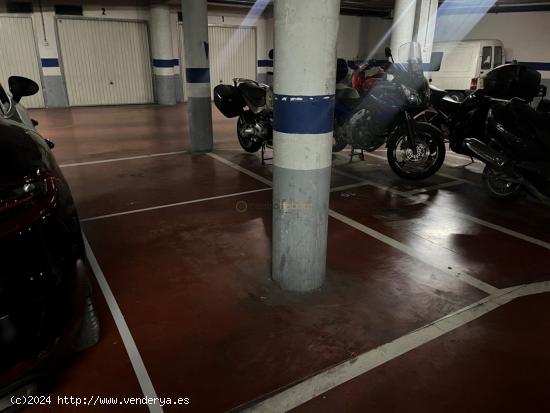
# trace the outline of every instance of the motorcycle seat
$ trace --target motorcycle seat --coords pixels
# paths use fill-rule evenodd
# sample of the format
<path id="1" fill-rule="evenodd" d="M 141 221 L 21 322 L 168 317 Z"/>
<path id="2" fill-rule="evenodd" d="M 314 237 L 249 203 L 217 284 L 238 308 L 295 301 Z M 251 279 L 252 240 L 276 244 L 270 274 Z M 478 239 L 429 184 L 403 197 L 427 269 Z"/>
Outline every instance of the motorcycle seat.
<path id="1" fill-rule="evenodd" d="M 260 86 L 256 83 L 248 82 L 243 83 L 239 83 L 238 87 L 241 91 L 246 101 L 252 105 L 257 107 L 261 107 L 265 106 L 266 102 L 266 91 Z"/>

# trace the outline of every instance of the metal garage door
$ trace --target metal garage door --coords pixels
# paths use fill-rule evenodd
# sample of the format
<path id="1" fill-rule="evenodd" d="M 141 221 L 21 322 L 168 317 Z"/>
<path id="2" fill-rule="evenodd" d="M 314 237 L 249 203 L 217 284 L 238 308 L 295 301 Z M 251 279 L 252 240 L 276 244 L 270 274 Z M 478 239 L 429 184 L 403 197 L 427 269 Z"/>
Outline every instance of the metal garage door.
<path id="1" fill-rule="evenodd" d="M 153 103 L 153 94 L 151 65 L 147 26 L 144 22 L 87 19 L 57 18 L 57 26 L 59 37 L 62 66 L 66 81 L 68 98 L 70 106 Z"/>
<path id="2" fill-rule="evenodd" d="M 210 25 L 208 29 L 209 41 L 210 73 L 211 84 L 212 88 L 221 83 L 233 84 L 233 78 L 238 77 L 252 79 L 256 79 L 257 68 L 256 53 L 256 29 L 253 27 L 246 27 L 220 26 Z M 183 48 L 180 48 L 180 59 L 182 71 L 182 79 L 184 79 L 185 65 Z M 182 41 L 180 41 L 180 45 L 184 44 L 183 41 L 183 26 L 180 31 Z"/>
<path id="3" fill-rule="evenodd" d="M 39 57 L 37 51 L 32 22 L 31 18 L 23 17 L 0 17 L 0 49 L 1 53 L 0 64 L 0 81 L 7 91 L 8 85 L 7 80 L 9 76 L 16 75 L 27 77 L 35 81 L 40 86 L 40 90 L 36 95 L 29 97 L 23 97 L 21 103 L 27 107 L 44 107 L 44 99 L 39 64 Z"/>

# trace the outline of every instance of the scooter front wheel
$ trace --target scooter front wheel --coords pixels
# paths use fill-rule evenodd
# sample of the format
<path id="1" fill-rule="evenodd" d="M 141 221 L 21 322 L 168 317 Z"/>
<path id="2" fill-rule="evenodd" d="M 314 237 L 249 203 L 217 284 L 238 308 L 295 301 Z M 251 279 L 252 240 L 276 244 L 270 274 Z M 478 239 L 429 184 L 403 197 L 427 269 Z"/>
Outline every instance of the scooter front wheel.
<path id="1" fill-rule="evenodd" d="M 433 175 L 439 170 L 443 163 L 446 151 L 444 141 L 439 130 L 432 125 L 421 122 L 417 122 L 414 127 L 416 148 L 415 152 L 410 146 L 408 138 L 405 134 L 396 133 L 390 136 L 387 142 L 387 158 L 390 166 L 397 175 L 405 179 L 414 180 L 419 180 L 424 179 Z"/>

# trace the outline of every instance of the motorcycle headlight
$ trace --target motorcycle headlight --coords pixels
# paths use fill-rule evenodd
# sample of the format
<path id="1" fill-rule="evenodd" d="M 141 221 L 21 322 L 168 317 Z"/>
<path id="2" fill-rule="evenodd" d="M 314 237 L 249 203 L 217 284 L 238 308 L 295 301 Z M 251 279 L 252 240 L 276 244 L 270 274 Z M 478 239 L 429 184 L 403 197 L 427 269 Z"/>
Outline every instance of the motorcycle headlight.
<path id="1" fill-rule="evenodd" d="M 421 105 L 422 103 L 422 98 L 420 94 L 417 91 L 407 87 L 404 85 L 402 85 L 402 89 L 407 100 L 409 104 L 417 105 Z"/>

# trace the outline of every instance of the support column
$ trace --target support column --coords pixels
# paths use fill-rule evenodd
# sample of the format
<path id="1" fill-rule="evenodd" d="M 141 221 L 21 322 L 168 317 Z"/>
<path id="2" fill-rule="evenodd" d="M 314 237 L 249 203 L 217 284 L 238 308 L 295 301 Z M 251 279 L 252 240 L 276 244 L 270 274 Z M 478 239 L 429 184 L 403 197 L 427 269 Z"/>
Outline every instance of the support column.
<path id="1" fill-rule="evenodd" d="M 285 289 L 293 291 L 310 291 L 321 286 L 325 277 L 328 217 L 332 147 L 336 58 L 336 44 L 339 20 L 340 0 L 274 0 L 275 19 L 274 102 L 273 216 L 272 267 L 272 278 Z"/>
<path id="2" fill-rule="evenodd" d="M 427 64 L 430 62 L 434 39 L 437 16 L 438 4 L 438 0 L 417 0 L 415 24 L 414 29 L 413 40 L 419 43 L 421 47 L 423 62 Z"/>
<path id="3" fill-rule="evenodd" d="M 213 147 L 212 116 L 208 48 L 208 33 L 207 0 L 182 0 L 182 11 L 184 35 L 184 62 L 186 70 L 186 89 L 188 96 L 188 114 L 190 129 L 192 152 L 204 152 L 211 151 Z"/>
<path id="4" fill-rule="evenodd" d="M 171 30 L 170 29 L 170 12 L 168 4 L 152 4 L 150 10 L 151 41 L 153 61 L 153 74 L 156 98 L 156 103 L 166 105 L 176 105 L 176 87 L 174 75 L 174 65 Z"/>
<path id="5" fill-rule="evenodd" d="M 413 35 L 415 19 L 416 5 L 416 0 L 395 0 L 393 24 L 392 26 L 391 47 L 394 59 L 397 60 L 399 47 L 404 44 L 413 41 Z"/>

